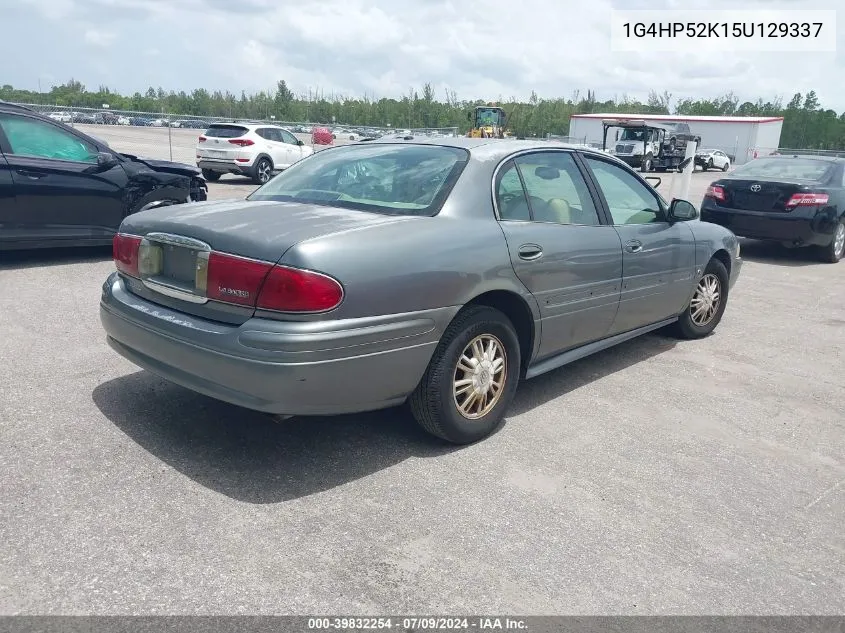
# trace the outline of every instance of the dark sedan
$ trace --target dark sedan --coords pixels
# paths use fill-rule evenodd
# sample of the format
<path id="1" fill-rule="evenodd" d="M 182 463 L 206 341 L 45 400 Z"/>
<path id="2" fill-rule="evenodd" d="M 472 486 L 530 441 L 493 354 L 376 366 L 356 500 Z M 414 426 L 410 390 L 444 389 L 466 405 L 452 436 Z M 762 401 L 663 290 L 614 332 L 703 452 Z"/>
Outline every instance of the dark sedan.
<path id="1" fill-rule="evenodd" d="M 207 186 L 198 169 L 189 165 L 141 158 L 116 152 L 104 142 L 26 108 L 0 102 L 0 250 L 66 246 L 109 244 L 122 221 L 131 213 L 159 206 L 206 200 Z"/>
<path id="2" fill-rule="evenodd" d="M 146 211 L 127 218 L 115 239 L 116 272 L 104 283 L 100 315 L 111 346 L 132 362 L 191 389 L 245 407 L 282 415 L 323 415 L 373 410 L 408 402 L 418 422 L 432 434 L 458 444 L 475 441 L 494 431 L 501 422 L 521 379 L 534 377 L 636 336 L 670 325 L 679 336 L 694 339 L 709 335 L 719 323 L 741 266 L 736 236 L 725 228 L 697 221 L 697 208 L 683 200 L 666 201 L 629 167 L 607 154 L 541 141 L 471 139 L 411 140 L 374 142 L 325 149 L 294 164 L 244 200 L 208 202 L 175 209 Z"/>
<path id="3" fill-rule="evenodd" d="M 702 220 L 727 227 L 740 237 L 780 242 L 789 247 L 813 247 L 817 249 L 823 261 L 835 263 L 841 260 L 845 251 L 845 159 L 819 156 L 768 156 L 747 163 L 709 186 L 701 207 Z"/>

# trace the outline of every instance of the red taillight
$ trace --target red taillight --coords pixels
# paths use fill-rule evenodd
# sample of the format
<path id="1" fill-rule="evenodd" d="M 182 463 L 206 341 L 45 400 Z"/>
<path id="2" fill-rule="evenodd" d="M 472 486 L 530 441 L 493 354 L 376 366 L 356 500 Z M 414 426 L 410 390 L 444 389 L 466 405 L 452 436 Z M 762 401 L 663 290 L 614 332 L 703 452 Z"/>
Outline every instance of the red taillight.
<path id="1" fill-rule="evenodd" d="M 198 139 L 199 142 L 204 142 L 208 139 L 204 136 L 199 136 Z"/>
<path id="2" fill-rule="evenodd" d="M 330 310 L 338 306 L 343 298 L 343 289 L 339 282 L 326 275 L 316 272 L 275 265 L 267 276 L 258 298 L 257 307 L 261 309 L 286 312 L 320 312 Z"/>
<path id="3" fill-rule="evenodd" d="M 793 194 L 785 206 L 787 208 L 801 206 L 826 205 L 829 201 L 829 194 L 825 193 L 798 193 Z"/>
<path id="4" fill-rule="evenodd" d="M 141 241 L 140 237 L 118 233 L 113 237 L 113 257 L 117 270 L 125 274 L 135 277 L 139 277 L 138 266 L 138 254 Z"/>
<path id="5" fill-rule="evenodd" d="M 249 146 L 254 145 L 253 141 L 249 139 L 229 139 L 229 143 L 237 145 L 241 147 Z"/>
<path id="6" fill-rule="evenodd" d="M 718 185 L 711 184 L 708 187 L 705 194 L 705 197 L 709 197 L 721 201 L 725 201 L 726 197 L 725 196 L 724 188 Z"/>
<path id="7" fill-rule="evenodd" d="M 242 305 L 255 306 L 262 284 L 274 264 L 213 252 L 209 254 L 206 287 L 206 295 L 211 299 Z"/>

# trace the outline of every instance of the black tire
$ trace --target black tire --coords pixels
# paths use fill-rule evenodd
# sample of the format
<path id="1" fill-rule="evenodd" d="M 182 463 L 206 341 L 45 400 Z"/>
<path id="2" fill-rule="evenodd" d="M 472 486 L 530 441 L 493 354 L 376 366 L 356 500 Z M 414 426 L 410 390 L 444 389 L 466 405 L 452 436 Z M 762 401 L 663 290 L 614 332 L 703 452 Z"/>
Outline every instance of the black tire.
<path id="1" fill-rule="evenodd" d="M 501 311 L 485 306 L 470 306 L 460 312 L 446 330 L 437 347 L 426 371 L 419 384 L 408 400 L 414 418 L 428 433 L 454 444 L 469 444 L 487 437 L 500 426 L 516 391 L 521 374 L 521 358 L 519 342 L 513 325 Z M 492 336 L 500 342 L 504 351 L 504 383 L 494 397 L 497 398 L 491 409 L 479 418 L 470 419 L 459 411 L 454 386 L 460 360 L 466 348 L 479 336 Z"/>
<path id="2" fill-rule="evenodd" d="M 701 278 L 696 285 L 696 290 L 689 304 L 673 327 L 675 334 L 681 338 L 690 339 L 698 339 L 707 336 L 714 330 L 721 320 L 727 304 L 729 292 L 729 277 L 726 267 L 720 260 L 713 258 L 708 264 Z M 699 296 L 699 291 L 707 278 L 714 278 L 718 281 L 719 303 L 712 317 L 704 323 L 698 323 L 693 317 L 693 306 Z"/>
<path id="3" fill-rule="evenodd" d="M 712 158 L 708 160 L 706 167 L 708 169 L 712 169 L 714 168 L 714 164 Z"/>
<path id="4" fill-rule="evenodd" d="M 723 165 L 722 170 L 723 172 L 727 172 L 729 170 L 730 166 L 730 162 L 727 162 Z"/>
<path id="5" fill-rule="evenodd" d="M 219 180 L 222 174 L 218 172 L 216 172 L 206 169 L 202 169 L 202 174 L 205 180 L 211 182 L 215 182 Z"/>
<path id="6" fill-rule="evenodd" d="M 653 156 L 650 152 L 642 159 L 641 168 L 641 172 L 646 173 L 651 172 L 653 165 Z"/>
<path id="7" fill-rule="evenodd" d="M 842 259 L 845 254 L 845 241 L 838 242 L 837 237 L 842 234 L 845 239 L 845 218 L 842 218 L 837 226 L 832 240 L 828 246 L 821 248 L 821 257 L 823 262 L 830 263 L 837 263 Z"/>
<path id="8" fill-rule="evenodd" d="M 272 177 L 273 164 L 268 157 L 262 157 L 258 159 L 253 170 L 252 179 L 255 184 L 262 185 L 269 181 Z"/>

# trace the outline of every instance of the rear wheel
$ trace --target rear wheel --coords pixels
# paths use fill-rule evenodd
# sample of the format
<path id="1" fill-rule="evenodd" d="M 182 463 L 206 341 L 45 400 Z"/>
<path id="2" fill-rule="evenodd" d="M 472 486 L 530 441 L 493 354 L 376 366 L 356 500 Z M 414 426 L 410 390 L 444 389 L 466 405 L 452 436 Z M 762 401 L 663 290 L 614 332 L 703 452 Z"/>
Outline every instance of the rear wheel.
<path id="1" fill-rule="evenodd" d="M 202 174 L 205 180 L 211 182 L 215 182 L 220 179 L 221 175 L 219 172 L 215 172 L 207 169 L 202 169 Z"/>
<path id="2" fill-rule="evenodd" d="M 418 423 L 431 434 L 454 444 L 469 444 L 490 435 L 501 425 L 506 411 L 514 396 L 520 376 L 521 361 L 519 344 L 515 330 L 509 319 L 498 310 L 484 306 L 471 306 L 460 312 L 445 332 L 420 383 L 408 400 L 413 414 Z"/>
<path id="3" fill-rule="evenodd" d="M 727 305 L 729 278 L 727 270 L 722 262 L 714 258 L 709 263 L 697 285 L 690 303 L 675 325 L 674 330 L 680 337 L 688 339 L 697 339 L 707 336 L 713 331 L 720 321 Z"/>
<path id="4" fill-rule="evenodd" d="M 272 175 L 272 171 L 273 167 L 271 162 L 267 157 L 262 157 L 257 162 L 254 169 L 253 180 L 256 184 L 264 184 L 269 181 Z"/>
<path id="5" fill-rule="evenodd" d="M 830 244 L 822 249 L 822 260 L 829 263 L 836 263 L 840 261 L 845 253 L 845 219 L 842 219 L 837 226 L 832 240 Z"/>
<path id="6" fill-rule="evenodd" d="M 730 162 L 728 161 L 723 165 L 722 170 L 723 172 L 727 172 L 729 170 L 730 166 Z"/>

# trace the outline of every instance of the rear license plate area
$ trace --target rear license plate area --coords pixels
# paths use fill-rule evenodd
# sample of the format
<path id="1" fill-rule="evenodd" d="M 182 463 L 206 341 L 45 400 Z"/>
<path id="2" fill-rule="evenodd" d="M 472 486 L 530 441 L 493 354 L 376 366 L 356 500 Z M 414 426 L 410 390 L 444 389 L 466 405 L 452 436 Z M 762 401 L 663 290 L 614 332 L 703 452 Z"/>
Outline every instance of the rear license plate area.
<path id="1" fill-rule="evenodd" d="M 139 274 L 145 285 L 154 290 L 175 296 L 171 291 L 176 291 L 186 299 L 192 301 L 200 299 L 205 302 L 208 255 L 210 248 L 194 240 L 185 239 L 184 244 L 148 237 L 142 240 L 139 250 Z"/>

